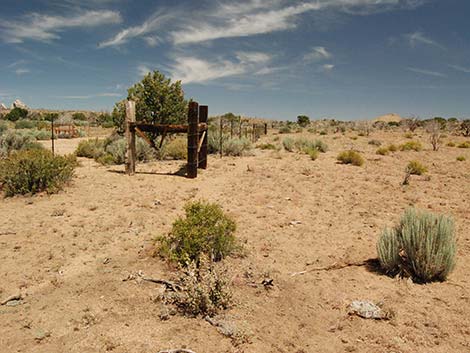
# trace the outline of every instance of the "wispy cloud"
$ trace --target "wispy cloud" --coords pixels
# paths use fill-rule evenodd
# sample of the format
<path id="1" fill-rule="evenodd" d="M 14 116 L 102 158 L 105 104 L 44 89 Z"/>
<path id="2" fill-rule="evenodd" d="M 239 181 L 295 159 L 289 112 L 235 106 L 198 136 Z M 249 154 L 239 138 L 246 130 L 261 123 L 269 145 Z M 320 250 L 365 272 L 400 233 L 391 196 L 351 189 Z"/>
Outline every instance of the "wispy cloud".
<path id="1" fill-rule="evenodd" d="M 444 74 L 439 72 L 433 71 L 417 68 L 412 67 L 408 67 L 407 70 L 417 73 L 430 76 L 439 77 L 440 77 L 444 78 L 448 76 Z"/>
<path id="2" fill-rule="evenodd" d="M 329 59 L 332 58 L 332 55 L 325 47 L 319 46 L 312 48 L 312 50 L 304 56 L 304 60 L 308 62 L 312 62 Z"/>
<path id="3" fill-rule="evenodd" d="M 0 20 L 0 37 L 4 42 L 11 43 L 21 43 L 27 40 L 31 40 L 45 42 L 50 42 L 60 38 L 59 33 L 69 28 L 83 28 L 100 26 L 102 25 L 120 23 L 122 20 L 119 12 L 107 10 L 97 10 L 93 11 L 81 11 L 70 16 L 57 16 L 35 13 L 31 13 L 18 20 L 12 20 L 4 19 Z"/>
<path id="4" fill-rule="evenodd" d="M 410 46 L 414 48 L 415 47 L 419 44 L 423 44 L 436 47 L 445 50 L 447 49 L 442 45 L 436 41 L 426 36 L 425 35 L 424 33 L 420 31 L 416 31 L 416 32 L 405 34 L 405 37 L 408 41 Z"/>
<path id="5" fill-rule="evenodd" d="M 331 72 L 335 67 L 335 65 L 331 64 L 325 64 L 321 66 L 321 70 L 325 72 Z"/>
<path id="6" fill-rule="evenodd" d="M 25 68 L 19 68 L 15 70 L 16 75 L 20 76 L 23 75 L 27 74 L 31 72 L 29 69 Z"/>
<path id="7" fill-rule="evenodd" d="M 118 32 L 115 36 L 108 40 L 100 43 L 98 45 L 99 48 L 103 48 L 113 46 L 118 46 L 122 45 L 135 38 L 145 36 L 144 40 L 151 46 L 158 44 L 158 37 L 154 35 L 149 37 L 149 34 L 153 33 L 161 27 L 165 23 L 170 19 L 174 17 L 174 13 L 169 13 L 163 14 L 160 10 L 143 23 L 140 25 L 129 27 Z"/>
<path id="8" fill-rule="evenodd" d="M 449 67 L 453 68 L 455 70 L 466 73 L 470 73 L 470 68 L 468 68 L 456 65 L 449 65 Z"/>
<path id="9" fill-rule="evenodd" d="M 235 60 L 218 59 L 213 61 L 206 60 L 194 57 L 190 57 L 178 56 L 175 60 L 175 64 L 170 68 L 172 79 L 180 80 L 184 83 L 202 83 L 215 80 L 221 78 L 235 76 L 251 72 L 256 72 L 260 70 L 263 65 L 267 64 L 270 60 L 270 56 L 264 53 L 252 52 L 253 53 L 243 52 L 238 52 Z"/>

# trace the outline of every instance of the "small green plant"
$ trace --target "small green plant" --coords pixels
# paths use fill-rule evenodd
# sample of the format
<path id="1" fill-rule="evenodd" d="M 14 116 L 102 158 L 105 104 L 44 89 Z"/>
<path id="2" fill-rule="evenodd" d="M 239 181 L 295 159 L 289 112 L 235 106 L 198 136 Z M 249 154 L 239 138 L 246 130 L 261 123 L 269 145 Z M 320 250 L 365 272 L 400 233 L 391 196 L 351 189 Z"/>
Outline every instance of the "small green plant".
<path id="1" fill-rule="evenodd" d="M 461 143 L 458 145 L 458 148 L 463 148 L 465 149 L 470 148 L 470 141 L 466 141 Z"/>
<path id="2" fill-rule="evenodd" d="M 410 132 L 407 133 L 403 136 L 408 139 L 412 139 L 414 136 L 414 134 Z"/>
<path id="3" fill-rule="evenodd" d="M 453 142 L 451 141 L 447 143 L 447 146 L 450 147 L 454 147 L 457 145 Z"/>
<path id="4" fill-rule="evenodd" d="M 388 155 L 390 152 L 388 148 L 386 147 L 381 147 L 377 149 L 376 154 L 381 155 Z"/>
<path id="5" fill-rule="evenodd" d="M 256 148 L 258 148 L 262 150 L 278 150 L 278 146 L 275 145 L 271 143 L 262 143 L 257 145 Z"/>
<path id="6" fill-rule="evenodd" d="M 305 148 L 304 152 L 309 155 L 312 160 L 316 160 L 318 158 L 319 154 L 320 153 L 318 149 L 310 147 L 306 149 Z"/>
<path id="7" fill-rule="evenodd" d="M 414 281 L 419 282 L 444 281 L 455 266 L 456 242 L 453 219 L 443 215 L 438 215 L 424 211 L 417 211 L 414 207 L 406 210 L 399 224 L 391 229 L 384 229 L 377 243 L 377 250 L 380 263 L 385 272 L 390 275 L 398 274 L 411 277 Z"/>
<path id="8" fill-rule="evenodd" d="M 168 237 L 158 237 L 160 254 L 166 257 L 185 266 L 194 261 L 199 265 L 200 258 L 204 255 L 208 257 L 211 261 L 218 261 L 229 255 L 233 254 L 236 249 L 236 240 L 234 234 L 236 228 L 236 224 L 230 217 L 225 214 L 220 206 L 216 204 L 203 201 L 191 202 L 185 205 L 185 218 L 180 217 L 173 224 L 172 229 Z"/>
<path id="9" fill-rule="evenodd" d="M 388 149 L 390 152 L 394 152 L 398 151 L 398 147 L 396 145 L 392 144 L 391 143 L 388 147 Z"/>
<path id="10" fill-rule="evenodd" d="M 37 122 L 31 120 L 25 119 L 21 119 L 15 122 L 15 129 L 31 129 L 36 127 L 37 123 Z"/>
<path id="11" fill-rule="evenodd" d="M 164 158 L 167 158 L 175 160 L 183 160 L 187 159 L 187 140 L 183 138 L 177 137 L 166 144 L 164 145 L 162 153 Z"/>
<path id="12" fill-rule="evenodd" d="M 411 151 L 411 150 L 419 152 L 420 151 L 423 149 L 422 144 L 418 141 L 410 141 L 400 145 L 400 150 L 403 151 Z"/>
<path id="13" fill-rule="evenodd" d="M 49 193 L 53 193 L 62 189 L 65 184 L 71 180 L 77 163 L 74 155 L 66 156 L 54 156 L 50 151 L 44 150 L 26 150 L 13 153 L 7 158 L 0 161 L 0 185 L 6 196 L 13 196 L 19 194 L 33 194 L 45 191 Z"/>
<path id="14" fill-rule="evenodd" d="M 409 162 L 406 168 L 406 172 L 410 174 L 411 175 L 422 175 L 426 173 L 427 172 L 427 168 L 418 161 L 414 160 Z"/>
<path id="15" fill-rule="evenodd" d="M 464 156 L 459 156 L 455 159 L 458 161 L 465 161 L 466 159 L 466 157 Z"/>
<path id="16" fill-rule="evenodd" d="M 243 138 L 234 138 L 227 140 L 223 147 L 223 151 L 224 155 L 231 156 L 241 156 L 245 154 L 252 149 L 252 145 L 250 141 L 246 138 L 241 137 Z"/>
<path id="17" fill-rule="evenodd" d="M 294 138 L 290 137 L 287 137 L 283 139 L 282 143 L 285 150 L 289 152 L 293 152 L 295 147 L 295 142 Z"/>
<path id="18" fill-rule="evenodd" d="M 0 136 L 0 157 L 6 157 L 10 155 L 14 151 L 26 150 L 39 149 L 43 149 L 43 147 L 40 143 L 36 142 L 36 138 L 29 134 L 25 134 L 12 130 L 8 130 L 1 135 Z"/>
<path id="19" fill-rule="evenodd" d="M 96 159 L 100 157 L 104 154 L 105 141 L 97 138 L 96 139 L 92 139 L 80 141 L 75 153 L 79 157 L 91 158 Z"/>
<path id="20" fill-rule="evenodd" d="M 321 130 L 319 134 L 322 136 L 324 136 L 328 134 L 329 133 L 325 130 L 322 130 L 322 132 Z"/>
<path id="21" fill-rule="evenodd" d="M 349 151 L 344 151 L 340 153 L 337 157 L 337 160 L 342 164 L 351 164 L 357 166 L 361 166 L 364 164 L 364 160 L 362 156 L 357 151 L 351 150 L 347 150 Z"/>
<path id="22" fill-rule="evenodd" d="M 287 125 L 282 126 L 279 130 L 279 133 L 282 134 L 287 134 L 292 132 L 291 128 Z"/>

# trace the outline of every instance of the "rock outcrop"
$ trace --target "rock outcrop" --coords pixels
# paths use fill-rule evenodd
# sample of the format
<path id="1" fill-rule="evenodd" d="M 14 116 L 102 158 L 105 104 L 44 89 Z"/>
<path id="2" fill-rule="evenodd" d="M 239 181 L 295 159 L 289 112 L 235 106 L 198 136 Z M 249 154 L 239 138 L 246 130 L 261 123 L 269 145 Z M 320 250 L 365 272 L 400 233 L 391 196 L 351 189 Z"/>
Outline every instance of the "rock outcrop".
<path id="1" fill-rule="evenodd" d="M 8 110 L 8 108 L 2 103 L 0 103 L 0 111 L 4 110 Z"/>
<path id="2" fill-rule="evenodd" d="M 17 99 L 12 103 L 11 108 L 12 109 L 17 108 L 28 109 L 28 106 L 21 101 L 22 100 Z"/>

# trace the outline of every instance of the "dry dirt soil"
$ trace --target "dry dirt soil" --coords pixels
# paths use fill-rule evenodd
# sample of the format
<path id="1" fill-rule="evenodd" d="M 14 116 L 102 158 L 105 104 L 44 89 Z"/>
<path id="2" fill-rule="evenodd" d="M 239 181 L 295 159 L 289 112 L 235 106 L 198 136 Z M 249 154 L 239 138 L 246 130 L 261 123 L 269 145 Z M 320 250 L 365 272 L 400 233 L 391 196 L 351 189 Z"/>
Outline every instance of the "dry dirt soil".
<path id="1" fill-rule="evenodd" d="M 321 136 L 331 149 L 313 162 L 307 155 L 255 149 L 250 157 L 210 157 L 208 167 L 193 181 L 173 174 L 181 167 L 182 162 L 170 161 L 139 165 L 137 175 L 130 177 L 122 173 L 123 166 L 105 167 L 83 158 L 72 184 L 59 194 L 0 199 L 0 300 L 20 292 L 24 299 L 15 306 L 0 305 L 0 352 L 82 353 L 107 352 L 155 353 L 165 349 L 186 348 L 198 353 L 422 352 L 470 352 L 470 201 L 470 150 L 446 147 L 437 152 L 432 151 L 424 133 L 417 137 L 427 146 L 423 152 L 397 152 L 389 156 L 378 156 L 368 141 L 373 138 L 386 143 L 407 141 L 401 133 L 378 133 L 354 140 L 349 136 L 336 135 Z M 224 316 L 246 340 L 237 341 L 225 336 L 202 318 L 187 318 L 176 315 L 165 321 L 160 320 L 162 305 L 155 299 L 162 290 L 162 285 L 139 280 L 139 274 L 156 278 L 172 278 L 173 270 L 162 259 L 152 256 L 155 236 L 167 234 L 187 200 L 203 199 L 219 203 L 237 222 L 237 236 L 244 245 L 246 257 L 227 259 L 235 304 Z M 451 215 L 455 218 L 458 238 L 458 264 L 447 282 L 418 285 L 408 280 L 383 276 L 370 265 L 326 271 L 311 270 L 317 267 L 376 258 L 376 242 L 382 228 L 396 223 L 409 205 Z M 394 311 L 395 317 L 388 321 L 376 321 L 348 315 L 348 305 L 355 300 L 382 302 Z M 337 153 L 351 146 L 361 151 L 367 160 L 363 167 L 337 164 Z M 414 158 L 422 162 L 430 169 L 426 176 L 412 176 L 410 186 L 401 186 L 406 164 Z M 58 151 L 73 152 L 77 140 L 59 140 L 57 144 Z M 261 283 L 265 279 L 273 279 L 273 287 L 266 289 Z M 465 155 L 468 161 L 456 162 L 458 155 Z M 449 137 L 445 140 L 462 141 L 462 137 Z M 273 141 L 276 136 L 269 136 L 263 141 Z M 306 270 L 305 274 L 291 275 Z"/>

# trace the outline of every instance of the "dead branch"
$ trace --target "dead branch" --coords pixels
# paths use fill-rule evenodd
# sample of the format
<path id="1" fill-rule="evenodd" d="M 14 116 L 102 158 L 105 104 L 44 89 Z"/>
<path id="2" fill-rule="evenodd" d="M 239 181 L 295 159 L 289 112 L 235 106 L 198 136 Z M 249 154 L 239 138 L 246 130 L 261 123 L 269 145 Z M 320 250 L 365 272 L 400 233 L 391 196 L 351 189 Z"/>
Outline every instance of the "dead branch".
<path id="1" fill-rule="evenodd" d="M 172 349 L 170 350 L 164 350 L 157 353 L 195 353 L 194 351 L 186 349 Z"/>
<path id="2" fill-rule="evenodd" d="M 1 300 L 0 305 L 4 305 L 11 301 L 16 300 L 20 300 L 22 299 L 22 295 L 20 294 L 14 294 L 16 295 L 11 295 L 13 296 L 8 297 L 2 301 Z"/>
<path id="3" fill-rule="evenodd" d="M 0 236 L 7 235 L 15 235 L 18 233 L 11 231 L 0 231 Z"/>
<path id="4" fill-rule="evenodd" d="M 299 275 L 302 275 L 310 272 L 323 271 L 338 270 L 343 269 L 349 267 L 359 267 L 367 265 L 367 261 L 358 261 L 360 262 L 344 263 L 340 263 L 336 262 L 331 265 L 324 267 L 317 267 L 306 270 L 300 272 L 296 272 L 291 274 L 291 277 Z M 308 263 L 307 266 L 309 265 Z"/>
<path id="5" fill-rule="evenodd" d="M 146 277 L 142 277 L 142 280 L 154 283 L 159 284 L 165 285 L 167 289 L 174 291 L 178 291 L 181 290 L 181 287 L 175 283 L 165 280 L 161 279 L 157 279 Z"/>

